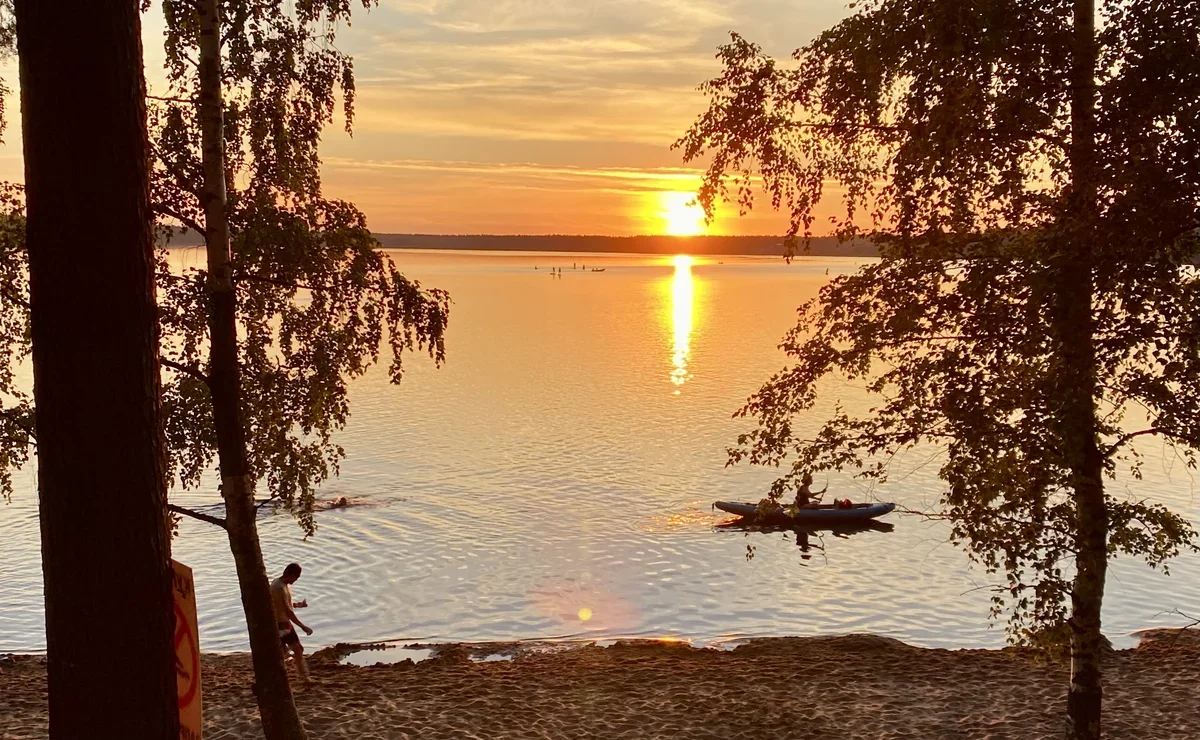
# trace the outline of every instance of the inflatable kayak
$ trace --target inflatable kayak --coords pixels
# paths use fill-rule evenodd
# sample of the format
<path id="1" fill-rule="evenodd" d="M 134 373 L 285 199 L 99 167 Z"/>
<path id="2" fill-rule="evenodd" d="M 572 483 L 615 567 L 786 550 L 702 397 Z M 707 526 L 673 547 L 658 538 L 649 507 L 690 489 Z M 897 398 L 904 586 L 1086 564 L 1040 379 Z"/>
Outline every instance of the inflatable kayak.
<path id="1" fill-rule="evenodd" d="M 831 504 L 819 505 L 807 507 L 798 510 L 790 506 L 784 507 L 776 513 L 769 514 L 769 518 L 789 518 L 796 521 L 863 521 L 877 518 L 893 511 L 895 507 L 895 503 L 859 503 L 844 508 Z M 758 504 L 718 501 L 713 505 L 721 511 L 749 518 L 755 518 L 760 516 Z"/>

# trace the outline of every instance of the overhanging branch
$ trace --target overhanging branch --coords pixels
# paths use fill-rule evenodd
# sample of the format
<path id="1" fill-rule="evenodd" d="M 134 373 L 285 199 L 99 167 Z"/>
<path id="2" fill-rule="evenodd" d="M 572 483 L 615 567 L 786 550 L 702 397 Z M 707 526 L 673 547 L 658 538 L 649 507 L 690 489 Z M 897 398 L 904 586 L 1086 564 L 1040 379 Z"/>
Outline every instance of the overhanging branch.
<path id="1" fill-rule="evenodd" d="M 914 135 L 912 128 L 896 125 L 841 121 L 829 121 L 827 122 L 786 122 L 778 124 L 780 128 L 809 129 L 825 131 L 837 130 L 850 131 L 873 131 L 882 133 Z M 1065 149 L 1067 144 L 1066 140 L 1044 131 L 1023 130 L 1016 133 Z M 988 128 L 978 128 L 973 130 L 979 134 L 994 134 L 996 130 Z"/>
<path id="2" fill-rule="evenodd" d="M 198 222 L 175 209 L 164 204 L 158 203 L 152 204 L 152 210 L 160 214 L 174 219 L 203 236 L 205 232 Z"/>
<path id="3" fill-rule="evenodd" d="M 1116 441 L 1105 450 L 1105 455 L 1109 456 L 1116 452 L 1120 447 L 1139 436 L 1156 435 L 1172 438 L 1184 442 L 1193 447 L 1200 449 L 1200 440 L 1190 435 L 1162 427 L 1149 428 L 1125 434 Z"/>
<path id="4" fill-rule="evenodd" d="M 248 273 L 239 273 L 235 275 L 235 280 L 248 280 L 276 285 L 282 287 L 292 289 L 303 289 L 315 291 L 327 291 L 332 289 L 327 286 L 317 286 L 274 278 L 258 274 Z"/>
<path id="5" fill-rule="evenodd" d="M 167 505 L 168 510 L 174 513 L 194 518 L 198 520 L 218 526 L 224 529 L 228 528 L 225 519 L 209 515 L 172 504 Z"/>
<path id="6" fill-rule="evenodd" d="M 176 362 L 165 357 L 160 357 L 160 364 L 200 381 L 209 386 L 209 377 L 194 366 L 186 365 Z"/>
<path id="7" fill-rule="evenodd" d="M 175 97 L 171 97 L 157 96 L 148 94 L 144 97 L 148 99 L 166 102 L 173 102 L 193 105 L 198 104 L 198 101 Z"/>

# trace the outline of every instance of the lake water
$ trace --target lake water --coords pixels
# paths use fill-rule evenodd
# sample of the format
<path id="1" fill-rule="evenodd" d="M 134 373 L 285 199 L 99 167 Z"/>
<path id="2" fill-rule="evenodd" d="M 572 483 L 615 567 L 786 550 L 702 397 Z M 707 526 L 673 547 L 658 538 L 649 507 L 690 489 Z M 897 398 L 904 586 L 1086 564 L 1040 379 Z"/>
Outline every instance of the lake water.
<path id="1" fill-rule="evenodd" d="M 758 500 L 774 475 L 768 470 L 725 466 L 725 447 L 753 423 L 730 415 L 785 359 L 775 346 L 793 322 L 794 310 L 833 275 L 855 269 L 854 259 L 703 258 L 679 267 L 668 257 L 395 252 L 405 273 L 451 292 L 454 302 L 444 367 L 410 356 L 402 386 L 390 386 L 381 367 L 352 386 L 352 422 L 339 439 L 349 452 L 340 478 L 325 486 L 320 496 L 364 499 L 367 505 L 319 513 L 319 533 L 308 541 L 285 514 L 260 522 L 263 550 L 272 575 L 293 559 L 305 567 L 294 594 L 311 605 L 302 616 L 316 631 L 309 644 L 378 640 L 483 641 L 542 638 L 676 637 L 703 644 L 749 636 L 872 632 L 927 646 L 1000 646 L 1003 625 L 988 626 L 988 578 L 947 542 L 946 526 L 893 513 L 894 531 L 811 538 L 806 554 L 791 536 L 721 530 L 710 506 L 714 499 Z M 0 510 L 0 652 L 45 649 L 33 467 L 18 474 L 15 500 Z M 1166 611 L 1178 609 L 1200 616 L 1200 559 L 1190 556 L 1175 562 L 1169 579 L 1129 559 L 1113 563 L 1105 607 L 1105 631 L 1120 645 L 1135 628 L 1181 622 Z M 222 530 L 186 519 L 174 555 L 195 570 L 202 648 L 234 651 L 247 647 L 233 566 Z M 938 500 L 937 459 L 915 454 L 897 462 L 894 482 L 870 491 L 844 474 L 827 476 L 831 495 L 929 508 Z M 1117 482 L 1120 491 L 1159 500 L 1196 519 L 1195 480 L 1158 444 L 1144 444 L 1145 480 Z M 840 399 L 852 411 L 866 401 L 859 387 L 830 381 L 821 412 Z M 197 507 L 220 500 L 213 488 L 174 493 L 173 501 Z M 196 253 L 177 253 L 174 259 L 197 261 Z"/>

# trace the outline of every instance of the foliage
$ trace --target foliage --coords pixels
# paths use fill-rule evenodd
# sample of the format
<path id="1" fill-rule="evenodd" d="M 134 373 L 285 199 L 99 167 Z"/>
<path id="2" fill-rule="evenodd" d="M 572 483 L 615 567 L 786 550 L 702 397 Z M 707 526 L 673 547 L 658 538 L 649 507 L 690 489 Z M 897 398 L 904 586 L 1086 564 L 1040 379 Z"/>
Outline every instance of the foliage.
<path id="1" fill-rule="evenodd" d="M 400 382 L 403 352 L 419 348 L 441 363 L 450 301 L 444 291 L 427 289 L 401 275 L 368 232 L 364 215 L 351 204 L 321 197 L 318 147 L 322 131 L 333 119 L 339 94 L 347 131 L 353 119 L 354 86 L 351 59 L 332 45 L 337 24 L 350 20 L 350 0 L 256 1 L 233 0 L 221 4 L 227 180 L 242 371 L 242 408 L 253 478 L 266 480 L 272 501 L 295 514 L 307 533 L 313 532 L 313 487 L 335 473 L 345 452 L 332 438 L 349 417 L 347 382 L 376 362 L 385 339 L 392 356 L 390 379 Z M 164 385 L 168 443 L 173 471 L 183 486 L 196 486 L 217 455 L 206 377 L 208 327 L 204 269 L 170 275 L 165 260 L 160 282 L 164 351 L 176 370 Z M 170 94 L 155 99 L 150 118 L 157 159 L 153 187 L 155 210 L 162 216 L 204 234 L 196 56 L 198 27 L 194 8 L 185 0 L 164 0 Z"/>
<path id="2" fill-rule="evenodd" d="M 349 417 L 348 381 L 364 373 L 379 358 L 379 348 L 385 340 L 393 357 L 389 371 L 393 382 L 401 380 L 403 352 L 423 347 L 439 364 L 443 360 L 448 298 L 442 290 L 425 290 L 397 272 L 389 257 L 377 250 L 361 213 L 344 202 L 319 201 L 309 216 L 266 203 L 237 211 L 233 222 L 241 343 L 243 409 L 253 476 L 265 479 L 275 502 L 294 512 L 307 533 L 316 530 L 312 519 L 313 487 L 334 473 L 345 452 L 332 438 Z M 203 378 L 179 372 L 164 388 L 168 441 L 174 472 L 184 486 L 195 486 L 216 457 L 216 441 L 208 392 Z M 204 367 L 208 329 L 204 270 L 197 270 L 162 281 L 164 352 L 183 367 Z"/>
<path id="3" fill-rule="evenodd" d="M 10 500 L 12 492 L 12 472 L 25 464 L 34 445 L 34 423 L 32 399 L 27 385 L 16 381 L 16 368 L 30 356 L 29 291 L 24 229 L 23 192 L 20 186 L 9 183 L 0 183 L 0 498 Z"/>
<path id="4" fill-rule="evenodd" d="M 9 502 L 12 492 L 12 473 L 25 464 L 34 445 L 34 424 L 32 400 L 28 386 L 16 382 L 15 371 L 17 366 L 28 359 L 31 350 L 30 341 L 27 258 L 24 241 L 24 208 L 23 189 L 20 185 L 0 181 L 0 497 Z M 15 15 L 12 0 L 0 0 L 0 61 L 12 59 L 16 53 Z M 0 134 L 4 131 L 7 122 L 4 102 L 12 90 L 0 79 Z"/>
<path id="5" fill-rule="evenodd" d="M 770 493 L 778 499 L 806 472 L 841 468 L 882 484 L 894 455 L 917 446 L 941 449 L 942 513 L 973 558 L 1008 579 L 995 601 L 995 613 L 1011 609 L 1011 635 L 1021 640 L 1061 624 L 1069 592 L 1077 513 L 1060 423 L 1062 358 L 1053 342 L 1054 264 L 1061 259 L 1063 218 L 1069 197 L 1071 3 L 1004 0 L 987 2 L 872 0 L 781 64 L 736 34 L 718 53 L 725 71 L 702 86 L 711 105 L 678 143 L 686 159 L 711 158 L 699 199 L 710 214 L 723 197 L 750 209 L 760 183 L 774 206 L 790 213 L 790 248 L 811 232 L 821 198 L 840 197 L 843 206 L 831 225 L 843 237 L 869 232 L 882 250 L 882 260 L 833 281 L 800 310 L 798 323 L 780 345 L 795 363 L 766 382 L 739 413 L 758 422 L 729 452 L 730 464 L 788 465 Z M 1107 4 L 1102 10 L 1097 143 L 1100 210 L 1090 243 L 1099 428 L 1108 476 L 1125 464 L 1138 476 L 1136 436 L 1164 437 L 1195 468 L 1200 431 L 1194 410 L 1200 402 L 1200 277 L 1193 266 L 1200 251 L 1200 14 L 1194 1 Z M 1194 542 L 1188 522 L 1159 505 L 1118 496 L 1108 487 L 1109 553 L 1137 555 L 1157 566 Z M 810 435 L 806 422 L 829 375 L 863 383 L 877 402 L 862 417 L 838 408 Z"/>

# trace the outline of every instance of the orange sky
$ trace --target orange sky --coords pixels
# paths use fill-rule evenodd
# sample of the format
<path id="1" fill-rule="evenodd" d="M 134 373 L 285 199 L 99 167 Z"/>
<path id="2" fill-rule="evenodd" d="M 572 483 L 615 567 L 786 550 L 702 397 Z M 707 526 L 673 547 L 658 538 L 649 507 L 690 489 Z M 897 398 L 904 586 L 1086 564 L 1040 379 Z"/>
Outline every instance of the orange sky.
<path id="1" fill-rule="evenodd" d="M 382 0 L 379 9 L 357 15 L 353 27 L 341 30 L 338 47 L 354 56 L 358 85 L 356 129 L 352 139 L 337 126 L 328 130 L 322 147 L 326 195 L 356 202 L 376 232 L 645 234 L 689 231 L 699 227 L 685 206 L 698 181 L 698 171 L 684 166 L 669 146 L 704 108 L 705 98 L 694 88 L 719 70 L 712 53 L 735 29 L 775 55 L 785 55 L 849 13 L 843 0 Z M 780 233 L 786 220 L 764 207 L 747 218 L 723 212 L 707 233 Z M 9 103 L 10 125 L 0 150 L 0 179 L 23 180 L 16 96 Z M 161 88 L 161 21 L 153 10 L 144 21 L 147 79 L 152 91 Z M 10 86 L 16 87 L 15 63 L 2 70 Z"/>

